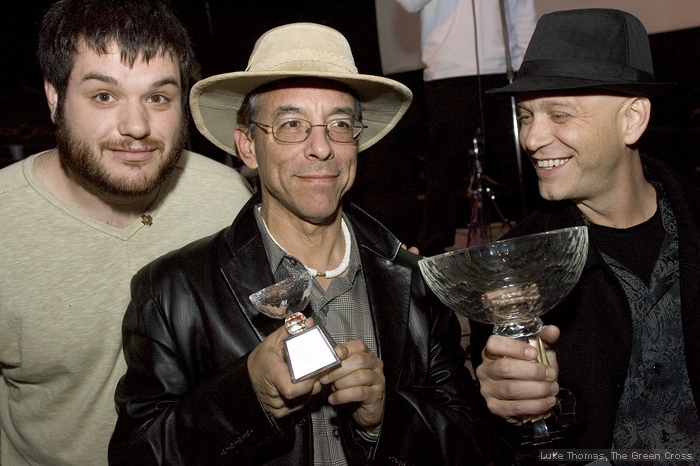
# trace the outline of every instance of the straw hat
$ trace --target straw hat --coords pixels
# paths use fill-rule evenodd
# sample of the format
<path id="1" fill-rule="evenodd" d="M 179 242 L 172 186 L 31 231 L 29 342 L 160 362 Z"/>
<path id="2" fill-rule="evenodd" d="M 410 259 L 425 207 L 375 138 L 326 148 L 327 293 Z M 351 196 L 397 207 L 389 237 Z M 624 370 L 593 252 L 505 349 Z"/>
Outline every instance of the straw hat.
<path id="1" fill-rule="evenodd" d="M 408 108 L 412 99 L 412 92 L 403 84 L 387 78 L 358 73 L 349 44 L 343 35 L 331 28 L 314 23 L 294 23 L 272 29 L 261 36 L 256 43 L 245 71 L 217 75 L 201 80 L 194 85 L 190 94 L 190 102 L 193 118 L 199 131 L 218 147 L 231 154 L 237 155 L 234 139 L 234 130 L 237 120 L 237 113 L 245 96 L 260 86 L 274 81 L 294 77 L 327 78 L 344 84 L 354 91 L 361 103 L 363 123 L 367 126 L 359 140 L 358 151 L 366 149 L 380 140 L 396 125 Z"/>
<path id="2" fill-rule="evenodd" d="M 626 12 L 612 9 L 578 9 L 580 10 L 559 11 L 544 15 L 539 20 L 524 56 L 523 62 L 513 83 L 502 88 L 488 90 L 487 93 L 516 94 L 526 92 L 589 90 L 601 90 L 648 97 L 669 87 L 669 83 L 655 83 L 651 52 L 647 33 L 642 23 L 634 16 Z"/>

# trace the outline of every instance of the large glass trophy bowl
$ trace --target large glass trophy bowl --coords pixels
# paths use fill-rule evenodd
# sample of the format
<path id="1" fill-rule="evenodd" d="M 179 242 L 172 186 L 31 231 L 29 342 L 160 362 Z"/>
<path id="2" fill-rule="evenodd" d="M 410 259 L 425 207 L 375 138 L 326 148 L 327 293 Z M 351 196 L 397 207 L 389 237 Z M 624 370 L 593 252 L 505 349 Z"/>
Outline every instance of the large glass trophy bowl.
<path id="1" fill-rule="evenodd" d="M 519 237 L 449 252 L 419 260 L 419 267 L 428 286 L 444 304 L 454 311 L 473 320 L 494 325 L 494 333 L 515 338 L 525 338 L 538 334 L 542 326 L 541 315 L 550 310 L 567 296 L 578 281 L 586 260 L 588 245 L 587 227 L 579 226 Z"/>
<path id="2" fill-rule="evenodd" d="M 475 321 L 494 325 L 494 333 L 524 341 L 538 348 L 537 362 L 549 364 L 545 349 L 538 335 L 543 325 L 540 316 L 554 307 L 570 293 L 578 281 L 586 261 L 588 246 L 587 228 L 580 226 L 524 236 L 459 250 L 423 259 L 418 262 L 422 274 L 428 286 L 446 306 L 454 311 Z M 531 426 L 534 445 L 545 442 L 551 438 L 544 418 L 548 414 L 522 419 Z"/>

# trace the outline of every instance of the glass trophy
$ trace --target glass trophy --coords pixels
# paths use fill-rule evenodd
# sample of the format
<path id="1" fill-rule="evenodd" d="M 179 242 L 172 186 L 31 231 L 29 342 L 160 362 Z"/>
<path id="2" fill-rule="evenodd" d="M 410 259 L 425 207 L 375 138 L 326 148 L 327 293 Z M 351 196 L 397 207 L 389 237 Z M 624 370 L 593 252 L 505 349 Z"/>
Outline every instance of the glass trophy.
<path id="1" fill-rule="evenodd" d="M 444 304 L 454 311 L 475 321 L 494 325 L 494 333 L 522 340 L 538 348 L 538 362 L 549 365 L 539 333 L 543 325 L 540 316 L 554 307 L 570 293 L 578 281 L 586 261 L 588 246 L 588 236 L 587 227 L 579 226 L 519 237 L 450 252 L 426 258 L 419 261 L 420 270 L 428 286 Z M 534 437 L 543 440 L 549 437 L 544 420 L 537 420 L 533 426 Z"/>
<path id="2" fill-rule="evenodd" d="M 258 310 L 269 317 L 277 319 L 284 319 L 286 328 L 291 336 L 285 340 L 284 345 L 285 357 L 290 370 L 293 382 L 300 381 L 336 366 L 341 363 L 326 336 L 319 326 L 307 328 L 307 320 L 303 312 L 310 301 L 312 278 L 308 272 L 295 274 L 290 277 L 252 294 L 249 298 Z"/>

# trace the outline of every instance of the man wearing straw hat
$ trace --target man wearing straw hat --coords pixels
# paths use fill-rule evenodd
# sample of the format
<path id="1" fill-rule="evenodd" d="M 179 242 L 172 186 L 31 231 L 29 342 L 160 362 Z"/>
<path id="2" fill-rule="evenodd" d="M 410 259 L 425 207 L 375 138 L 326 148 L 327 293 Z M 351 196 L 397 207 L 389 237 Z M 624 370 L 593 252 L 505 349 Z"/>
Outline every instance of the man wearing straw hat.
<path id="1" fill-rule="evenodd" d="M 401 248 L 401 243 L 380 224 L 342 198 L 354 181 L 358 152 L 369 147 L 391 130 L 407 109 L 413 96 L 405 86 L 385 78 L 358 74 L 347 40 L 334 29 L 315 24 L 295 23 L 270 30 L 257 41 L 246 71 L 213 76 L 196 84 L 191 93 L 192 113 L 200 131 L 217 146 L 235 155 L 260 173 L 259 190 L 228 229 L 159 259 L 140 271 L 132 282 L 132 299 L 123 325 L 124 347 L 128 368 L 115 393 L 120 415 L 110 446 L 110 464 L 324 464 L 482 464 L 474 430 L 485 431 L 471 406 L 473 387 L 465 369 L 458 322 L 425 287 L 416 264 L 419 257 Z M 315 322 L 328 335 L 342 364 L 295 383 L 282 351 L 289 334 L 285 326 L 255 309 L 248 296 L 286 278 L 308 271 L 312 276 L 309 326 Z"/>
<path id="2" fill-rule="evenodd" d="M 655 82 L 647 33 L 639 20 L 626 12 L 604 9 L 559 11 L 540 18 L 515 82 L 494 92 L 516 96 L 521 126 L 520 140 L 536 169 L 544 205 L 509 234 L 521 235 L 578 225 L 588 225 L 590 243 L 587 262 L 577 287 L 563 303 L 544 316 L 543 337 L 556 346 L 556 363 L 551 368 L 534 362 L 536 350 L 521 342 L 489 335 L 488 331 L 474 322 L 472 339 L 476 366 L 483 359 L 476 371 L 490 410 L 515 424 L 528 415 L 548 415 L 550 408 L 563 416 L 551 416 L 552 427 L 567 427 L 567 447 L 668 451 L 672 460 L 683 460 L 679 455 L 694 454 L 691 464 L 699 461 L 700 347 L 696 329 L 700 328 L 699 270 L 700 266 L 700 210 L 696 202 L 700 193 L 655 159 L 639 154 L 638 142 L 649 122 L 651 107 L 649 98 L 666 86 Z"/>

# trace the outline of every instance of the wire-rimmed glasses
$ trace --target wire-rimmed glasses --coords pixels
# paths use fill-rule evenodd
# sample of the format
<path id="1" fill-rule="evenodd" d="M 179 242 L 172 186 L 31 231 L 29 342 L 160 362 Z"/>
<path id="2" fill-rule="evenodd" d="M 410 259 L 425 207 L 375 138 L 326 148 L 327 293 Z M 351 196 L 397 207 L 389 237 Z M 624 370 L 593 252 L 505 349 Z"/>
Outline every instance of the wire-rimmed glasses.
<path id="1" fill-rule="evenodd" d="M 252 122 L 257 126 L 271 129 L 274 138 L 278 141 L 285 143 L 301 143 L 307 139 L 313 127 L 325 127 L 326 133 L 330 140 L 339 143 L 351 143 L 357 141 L 361 137 L 363 130 L 368 127 L 360 122 L 351 118 L 343 118 L 330 120 L 324 124 L 313 125 L 309 120 L 295 118 L 276 118 L 271 125 L 258 122 Z"/>

